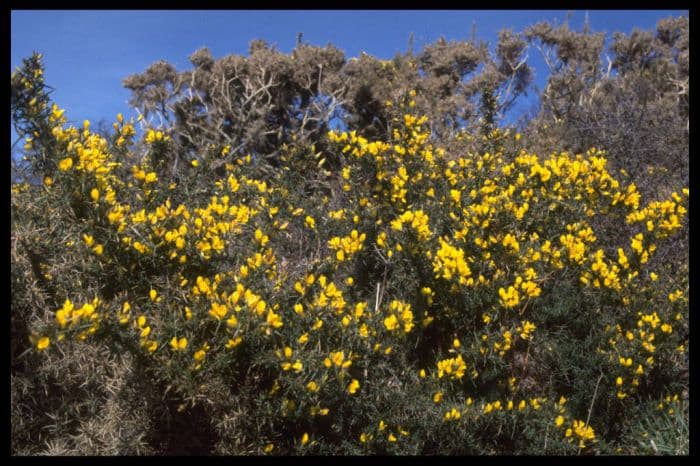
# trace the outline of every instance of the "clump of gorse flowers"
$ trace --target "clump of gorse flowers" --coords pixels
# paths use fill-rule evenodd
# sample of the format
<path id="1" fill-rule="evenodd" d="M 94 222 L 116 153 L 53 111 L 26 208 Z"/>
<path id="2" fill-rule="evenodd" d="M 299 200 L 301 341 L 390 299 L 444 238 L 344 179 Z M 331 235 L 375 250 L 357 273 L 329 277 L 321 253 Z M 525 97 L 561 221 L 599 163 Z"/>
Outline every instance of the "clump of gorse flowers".
<path id="1" fill-rule="evenodd" d="M 50 146 L 49 163 L 41 185 L 14 184 L 12 190 L 13 230 L 31 206 L 51 210 L 55 244 L 43 263 L 59 271 L 45 274 L 57 303 L 31 331 L 32 350 L 44 356 L 71 342 L 105 342 L 114 352 L 137 356 L 145 378 L 179 400 L 182 411 L 200 404 L 218 430 L 217 451 L 263 454 L 347 453 L 441 454 L 542 453 L 568 454 L 625 451 L 626 411 L 646 402 L 664 407 L 680 390 L 675 371 L 687 353 L 688 298 L 687 271 L 668 269 L 653 261 L 657 248 L 687 222 L 688 188 L 670 194 L 667 200 L 645 202 L 635 188 L 607 170 L 605 151 L 593 148 L 580 155 L 557 151 L 545 156 L 528 152 L 519 135 L 497 130 L 487 136 L 490 152 L 448 153 L 432 140 L 424 118 L 412 113 L 414 92 L 388 104 L 397 112 L 390 137 L 372 141 L 353 131 L 331 131 L 329 154 L 289 148 L 281 168 L 270 175 L 252 155 L 230 159 L 228 146 L 202 148 L 175 181 L 162 166 L 173 136 L 163 129 L 147 128 L 139 141 L 134 121 L 118 115 L 111 140 L 92 132 L 90 122 L 72 126 L 58 105 L 44 103 L 47 134 L 26 138 L 28 158 Z M 228 427 L 235 405 L 250 418 Z M 208 169 L 214 162 L 224 162 L 222 176 Z M 19 72 L 29 87 L 34 85 L 27 67 Z M 61 263 L 60 256 L 82 257 L 80 263 Z M 297 180 L 314 180 L 316 190 Z"/>

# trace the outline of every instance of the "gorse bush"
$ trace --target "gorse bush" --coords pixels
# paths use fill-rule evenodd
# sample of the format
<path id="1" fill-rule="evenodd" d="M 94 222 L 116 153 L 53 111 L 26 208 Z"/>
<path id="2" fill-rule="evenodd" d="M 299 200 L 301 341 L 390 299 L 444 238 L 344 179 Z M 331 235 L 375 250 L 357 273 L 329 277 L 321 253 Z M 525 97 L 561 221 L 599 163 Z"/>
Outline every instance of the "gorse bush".
<path id="1" fill-rule="evenodd" d="M 384 138 L 353 131 L 331 131 L 319 136 L 320 151 L 313 143 L 281 144 L 275 165 L 253 155 L 230 157 L 230 145 L 207 144 L 185 154 L 176 178 L 165 170 L 176 141 L 168 129 L 149 127 L 138 137 L 134 122 L 119 115 L 109 138 L 94 133 L 89 122 L 74 126 L 46 93 L 40 56 L 35 54 L 12 76 L 12 113 L 26 128 L 26 157 L 41 182 L 12 184 L 12 269 L 13 453 L 376 454 L 578 454 L 651 452 L 663 446 L 646 442 L 652 426 L 687 411 L 688 313 L 688 262 L 668 264 L 654 258 L 665 243 L 687 232 L 688 188 L 682 187 L 661 200 L 645 200 L 631 181 L 609 170 L 606 151 L 531 153 L 518 133 L 496 129 L 482 136 L 457 135 L 464 151 L 448 151 L 434 138 L 415 102 L 421 95 L 412 90 L 384 104 L 392 129 Z M 687 452 L 687 443 L 662 442 L 672 452 Z M 48 400 L 32 400 L 32 392 L 49 386 Z"/>

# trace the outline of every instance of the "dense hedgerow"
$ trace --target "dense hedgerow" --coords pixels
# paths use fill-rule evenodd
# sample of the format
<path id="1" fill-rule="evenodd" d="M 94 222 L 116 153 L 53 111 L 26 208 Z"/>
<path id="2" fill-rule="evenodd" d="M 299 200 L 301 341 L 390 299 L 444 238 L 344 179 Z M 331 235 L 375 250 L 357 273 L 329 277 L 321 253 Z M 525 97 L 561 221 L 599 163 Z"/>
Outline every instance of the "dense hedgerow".
<path id="1" fill-rule="evenodd" d="M 687 451 L 688 265 L 654 261 L 656 250 L 687 227 L 688 188 L 660 200 L 644 200 L 633 185 L 607 169 L 606 152 L 532 154 L 516 133 L 495 130 L 486 137 L 489 152 L 448 153 L 430 138 L 425 117 L 415 114 L 414 91 L 391 103 L 393 135 L 372 141 L 355 132 L 330 131 L 326 136 L 327 152 L 299 146 L 281 148 L 281 165 L 272 169 L 250 155 L 213 170 L 231 147 L 203 146 L 177 180 L 168 178 L 159 164 L 172 146 L 171 134 L 150 127 L 138 141 L 134 124 L 119 115 L 109 140 L 91 131 L 89 122 L 74 126 L 44 92 L 40 56 L 34 55 L 13 77 L 13 113 L 28 125 L 27 155 L 42 183 L 12 185 L 12 411 L 14 453 L 397 454 L 577 454 Z M 685 445 L 663 437 L 669 425 L 685 431 Z M 51 388 L 46 399 L 31 401 L 43 387 Z"/>

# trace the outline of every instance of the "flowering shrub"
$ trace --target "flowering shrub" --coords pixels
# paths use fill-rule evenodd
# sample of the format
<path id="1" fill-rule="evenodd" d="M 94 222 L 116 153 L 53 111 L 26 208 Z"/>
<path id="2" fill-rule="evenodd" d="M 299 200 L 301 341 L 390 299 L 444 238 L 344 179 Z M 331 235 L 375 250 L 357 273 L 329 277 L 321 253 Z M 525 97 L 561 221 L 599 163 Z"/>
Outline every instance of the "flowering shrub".
<path id="1" fill-rule="evenodd" d="M 12 214 L 13 254 L 13 308 L 13 344 L 32 347 L 20 357 L 41 360 L 103 348 L 137 377 L 146 417 L 139 439 L 154 452 L 182 451 L 227 454 L 460 454 L 637 452 L 639 447 L 627 440 L 637 435 L 632 413 L 646 405 L 663 407 L 687 387 L 688 300 L 687 263 L 668 267 L 654 259 L 657 248 L 687 225 L 688 188 L 652 203 L 608 171 L 605 152 L 532 154 L 511 133 L 495 131 L 488 137 L 489 152 L 447 153 L 430 135 L 425 118 L 413 113 L 414 92 L 391 104 L 396 114 L 390 138 L 372 141 L 355 132 L 329 131 L 329 153 L 288 147 L 283 167 L 270 168 L 250 155 L 225 164 L 221 175 L 210 168 L 231 148 L 208 146 L 175 178 L 162 166 L 174 137 L 164 129 L 148 128 L 140 139 L 133 123 L 119 115 L 110 140 L 91 131 L 89 121 L 76 128 L 42 93 L 40 60 L 33 56 L 12 79 L 25 85 L 26 97 L 15 102 L 39 133 L 26 141 L 29 163 L 48 153 L 41 185 L 13 184 Z M 28 289 L 40 289 L 41 307 L 32 305 Z M 63 435 L 85 432 L 85 426 L 66 425 Z M 166 417 L 183 432 L 163 428 Z M 34 94 L 44 109 L 32 114 Z"/>

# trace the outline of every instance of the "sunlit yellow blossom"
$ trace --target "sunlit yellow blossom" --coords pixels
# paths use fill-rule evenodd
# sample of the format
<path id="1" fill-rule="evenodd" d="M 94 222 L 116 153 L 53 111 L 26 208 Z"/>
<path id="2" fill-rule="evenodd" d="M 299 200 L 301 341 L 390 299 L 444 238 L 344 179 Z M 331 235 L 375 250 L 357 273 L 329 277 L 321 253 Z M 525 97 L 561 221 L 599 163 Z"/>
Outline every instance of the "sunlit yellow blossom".
<path id="1" fill-rule="evenodd" d="M 522 324 L 520 336 L 523 339 L 528 340 L 532 339 L 532 333 L 536 328 L 536 326 L 532 323 L 528 321 L 524 321 Z"/>
<path id="2" fill-rule="evenodd" d="M 272 327 L 275 328 L 279 328 L 283 326 L 282 318 L 271 310 L 269 310 L 266 319 L 267 324 Z"/>
<path id="3" fill-rule="evenodd" d="M 39 338 L 36 344 L 38 350 L 41 351 L 45 350 L 49 345 L 50 341 L 49 337 L 44 336 L 44 337 Z"/>
<path id="4" fill-rule="evenodd" d="M 395 315 L 394 316 L 393 314 L 388 317 L 384 319 L 384 325 L 386 329 L 390 331 L 394 330 L 399 327 L 399 322 Z"/>
<path id="5" fill-rule="evenodd" d="M 238 337 L 231 339 L 228 340 L 225 346 L 227 349 L 231 349 L 236 347 L 237 346 L 243 341 L 242 337 L 238 336 Z"/>
<path id="6" fill-rule="evenodd" d="M 447 421 L 453 420 L 457 420 L 461 418 L 461 412 L 456 409 L 457 408 L 452 408 L 452 409 L 444 414 L 444 420 Z"/>
<path id="7" fill-rule="evenodd" d="M 308 391 L 312 392 L 316 392 L 320 389 L 319 388 L 318 384 L 314 381 L 311 381 L 307 383 L 306 387 Z"/>
<path id="8" fill-rule="evenodd" d="M 177 337 L 173 337 L 170 341 L 169 343 L 171 347 L 174 351 L 184 351 L 186 348 L 188 343 L 187 338 L 183 337 L 182 337 L 178 339 Z"/>
<path id="9" fill-rule="evenodd" d="M 585 423 L 579 420 L 573 420 L 573 432 L 579 439 L 579 445 L 581 448 L 585 447 L 588 443 L 586 442 L 591 442 L 595 440 L 595 434 L 593 429 Z"/>
<path id="10" fill-rule="evenodd" d="M 92 236 L 90 235 L 84 234 L 83 237 L 83 239 L 85 243 L 88 247 L 92 247 L 94 243 L 94 240 Z"/>
<path id="11" fill-rule="evenodd" d="M 305 223 L 309 228 L 314 229 L 315 229 L 316 225 L 315 220 L 314 218 L 310 216 L 306 216 L 305 221 Z"/>
<path id="12" fill-rule="evenodd" d="M 73 165 L 73 159 L 70 157 L 66 157 L 59 162 L 58 165 L 59 170 L 64 171 L 70 170 Z"/>
<path id="13" fill-rule="evenodd" d="M 359 388 L 360 386 L 359 382 L 357 379 L 353 379 L 351 383 L 349 385 L 347 389 L 350 394 L 355 394 Z"/>
<path id="14" fill-rule="evenodd" d="M 498 291 L 502 306 L 506 308 L 512 308 L 518 305 L 520 301 L 519 294 L 516 288 L 509 286 L 507 290 L 501 287 Z"/>

